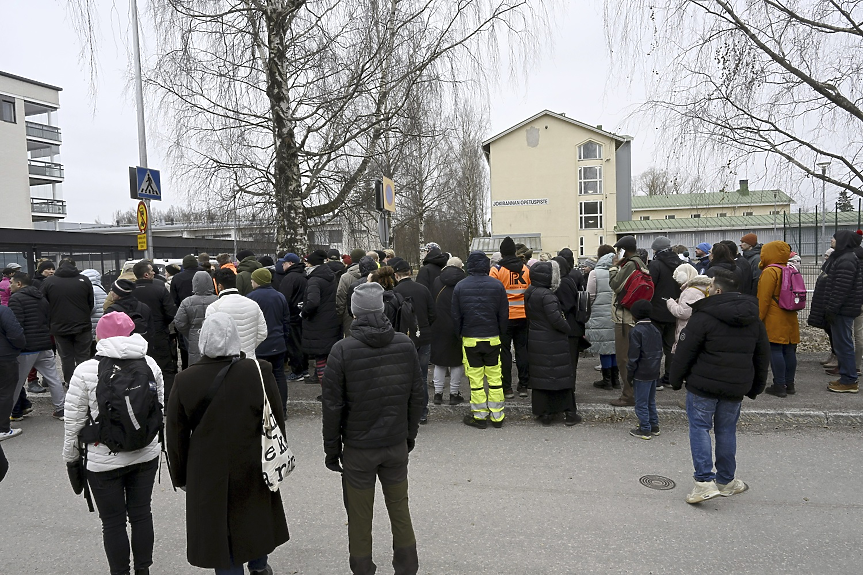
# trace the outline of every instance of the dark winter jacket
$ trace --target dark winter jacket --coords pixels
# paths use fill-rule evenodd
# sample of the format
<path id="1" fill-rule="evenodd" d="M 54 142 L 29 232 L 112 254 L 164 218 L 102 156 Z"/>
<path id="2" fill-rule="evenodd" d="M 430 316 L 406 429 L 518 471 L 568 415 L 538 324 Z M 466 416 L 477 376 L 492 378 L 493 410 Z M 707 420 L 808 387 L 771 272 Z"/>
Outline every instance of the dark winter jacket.
<path id="1" fill-rule="evenodd" d="M 62 264 L 53 276 L 45 279 L 40 289 L 45 297 L 49 304 L 50 331 L 51 335 L 70 335 L 92 330 L 91 315 L 95 303 L 92 283 L 87 277 L 80 273 L 76 267 L 69 264 Z"/>
<path id="2" fill-rule="evenodd" d="M 764 324 L 760 320 L 757 300 L 753 296 L 732 292 L 708 297 L 691 304 L 693 314 L 679 337 L 670 373 L 670 382 L 674 390 L 680 389 L 685 380 L 688 391 L 703 397 L 739 401 L 746 395 L 753 399 L 764 390 L 767 378 L 770 353 L 769 342 Z"/>
<path id="3" fill-rule="evenodd" d="M 8 306 L 13 312 L 18 322 L 24 331 L 26 339 L 26 345 L 21 352 L 34 352 L 52 349 L 52 343 L 49 333 L 49 305 L 40 290 L 29 284 L 11 295 Z"/>
<path id="4" fill-rule="evenodd" d="M 166 412 L 166 443 L 174 486 L 186 487 L 187 560 L 196 567 L 228 569 L 231 565 L 231 554 L 236 565 L 264 556 L 289 539 L 284 510 L 279 491 L 271 492 L 261 477 L 261 423 L 263 408 L 264 388 L 278 426 L 284 434 L 285 424 L 282 403 L 270 365 L 265 361 L 260 363 L 264 386 L 252 359 L 243 359 L 232 366 L 196 428 L 189 427 L 192 415 L 206 395 L 218 373 L 231 362 L 231 358 L 204 358 L 176 376 Z"/>
<path id="5" fill-rule="evenodd" d="M 435 300 L 436 320 L 432 327 L 432 340 L 430 364 L 449 367 L 461 366 L 463 362 L 462 343 L 456 331 L 451 312 L 453 295 L 455 286 L 466 277 L 465 271 L 457 267 L 450 266 L 444 268 L 434 282 L 432 289 L 432 295 Z"/>
<path id="6" fill-rule="evenodd" d="M 337 289 L 334 272 L 326 265 L 318 265 L 307 276 L 308 280 L 301 315 L 303 319 L 302 324 L 302 347 L 304 352 L 309 355 L 325 355 L 329 353 L 333 345 L 342 337 L 341 330 L 341 321 L 336 312 L 335 298 Z"/>
<path id="7" fill-rule="evenodd" d="M 538 262 L 531 269 L 531 284 L 525 292 L 525 306 L 527 318 L 529 322 L 528 337 L 528 356 L 530 368 L 530 384 L 533 389 L 548 390 L 558 390 L 573 389 L 574 380 L 569 349 L 569 325 L 561 309 L 560 302 L 554 292 L 560 285 L 560 271 L 558 262 Z"/>
<path id="8" fill-rule="evenodd" d="M 434 285 L 434 281 L 441 273 L 449 258 L 448 254 L 440 252 L 441 250 L 434 248 L 428 252 L 423 261 L 423 265 L 417 275 L 416 282 L 424 286 L 431 291 Z"/>
<path id="9" fill-rule="evenodd" d="M 174 319 L 174 326 L 187 340 L 190 365 L 200 360 L 199 342 L 201 329 L 206 316 L 206 308 L 218 299 L 214 292 L 214 286 L 212 280 L 206 272 L 200 270 L 193 279 L 194 294 L 181 302 Z"/>
<path id="10" fill-rule="evenodd" d="M 134 322 L 135 326 L 133 333 L 141 334 L 152 347 L 155 329 L 151 310 L 147 305 L 140 302 L 133 296 L 128 296 L 121 299 L 115 299 L 106 311 L 106 313 L 113 312 L 119 312 L 127 314 Z"/>
<path id="11" fill-rule="evenodd" d="M 202 267 L 197 266 L 190 268 L 185 268 L 171 278 L 170 293 L 176 307 L 179 307 L 180 303 L 186 298 L 194 294 L 193 283 L 194 274 L 200 271 L 204 271 Z"/>
<path id="12" fill-rule="evenodd" d="M 840 230 L 835 235 L 836 242 L 834 251 L 825 263 L 822 268 L 827 277 L 821 285 L 823 294 L 815 293 L 814 298 L 823 297 L 825 318 L 829 322 L 833 316 L 856 317 L 860 315 L 863 304 L 863 273 L 861 273 L 861 262 L 853 250 L 861 244 L 861 236 L 853 232 L 845 230 Z"/>
<path id="13" fill-rule="evenodd" d="M 752 289 L 753 283 L 749 278 L 739 267 L 736 262 L 718 261 L 720 262 L 713 261 L 707 269 L 704 275 L 710 278 L 713 278 L 717 269 L 722 269 L 731 272 L 734 276 L 738 283 L 738 289 L 740 293 L 744 293 L 747 295 L 753 295 L 748 293 Z"/>
<path id="14" fill-rule="evenodd" d="M 451 313 L 455 328 L 460 337 L 485 338 L 498 337 L 506 331 L 509 322 L 508 303 L 505 289 L 500 281 L 488 275 L 490 270 L 490 260 L 482 251 L 474 251 L 469 255 L 466 265 L 468 276 L 454 287 Z"/>
<path id="15" fill-rule="evenodd" d="M 280 293 L 285 297 L 289 307 L 290 317 L 292 323 L 298 323 L 302 321 L 300 316 L 307 283 L 307 279 L 305 273 L 305 264 L 301 262 L 292 265 L 288 268 L 279 288 Z"/>
<path id="16" fill-rule="evenodd" d="M 408 278 L 399 281 L 394 288 L 394 292 L 405 298 L 411 298 L 418 325 L 419 337 L 413 336 L 411 338 L 418 347 L 432 343 L 432 331 L 431 327 L 434 323 L 436 318 L 435 306 L 433 297 L 428 288 Z"/>
<path id="17" fill-rule="evenodd" d="M 706 255 L 701 258 L 694 259 L 692 264 L 700 275 L 704 275 L 710 264 L 709 256 Z"/>
<path id="18" fill-rule="evenodd" d="M 424 401 L 424 383 L 421 377 L 418 357 L 414 344 L 406 335 L 396 332 L 382 313 L 361 314 L 351 325 L 351 337 L 341 340 L 332 347 L 322 381 L 322 424 L 325 455 L 332 456 L 340 454 L 343 444 L 354 448 L 369 449 L 393 446 L 416 438 Z"/>
<path id="19" fill-rule="evenodd" d="M 654 294 L 651 302 L 652 308 L 650 318 L 654 321 L 664 323 L 676 323 L 676 319 L 667 308 L 666 299 L 677 299 L 680 295 L 680 287 L 673 275 L 675 270 L 682 262 L 676 253 L 668 249 L 656 253 L 653 260 L 649 264 L 649 271 L 654 284 Z"/>
<path id="20" fill-rule="evenodd" d="M 757 281 L 755 281 L 751 267 L 746 259 L 742 256 L 738 255 L 735 259 L 735 263 L 737 267 L 736 274 L 740 282 L 739 292 L 749 295 L 757 296 Z"/>
<path id="21" fill-rule="evenodd" d="M 251 273 L 264 266 L 253 256 L 248 256 L 238 263 L 237 268 L 237 276 L 236 287 L 240 295 L 246 296 L 251 292 L 253 288 L 251 284 Z"/>
<path id="22" fill-rule="evenodd" d="M 648 320 L 643 320 L 636 323 L 630 332 L 629 339 L 629 349 L 627 361 L 627 371 L 631 381 L 651 381 L 658 380 L 661 375 L 661 365 L 663 353 L 661 332 Z"/>
<path id="23" fill-rule="evenodd" d="M 24 331 L 15 316 L 14 312 L 6 306 L 0 306 L 0 360 L 5 362 L 14 361 L 26 346 L 27 342 Z"/>
<path id="24" fill-rule="evenodd" d="M 576 317 L 580 293 L 587 297 L 584 291 L 586 287 L 583 276 L 579 270 L 570 270 L 568 261 L 563 256 L 558 256 L 552 259 L 559 264 L 561 276 L 560 284 L 555 293 L 559 301 L 562 310 L 569 326 L 569 338 L 585 336 L 585 324 L 577 321 Z"/>
<path id="25" fill-rule="evenodd" d="M 752 271 L 753 285 L 752 289 L 757 291 L 757 284 L 761 274 L 760 259 L 762 244 L 757 244 L 749 250 L 740 252 L 741 254 L 749 264 Z"/>
<path id="26" fill-rule="evenodd" d="M 167 337 L 167 329 L 173 320 L 176 314 L 177 308 L 172 299 L 163 282 L 151 279 L 139 279 L 135 281 L 136 286 L 133 293 L 135 298 L 150 309 L 154 329 L 157 334 L 163 334 Z"/>
<path id="27" fill-rule="evenodd" d="M 247 297 L 258 304 L 266 320 L 268 332 L 266 340 L 259 344 L 254 354 L 258 357 L 265 357 L 283 354 L 287 349 L 286 342 L 290 328 L 290 319 L 287 301 L 284 296 L 270 285 L 263 285 L 253 290 Z"/>

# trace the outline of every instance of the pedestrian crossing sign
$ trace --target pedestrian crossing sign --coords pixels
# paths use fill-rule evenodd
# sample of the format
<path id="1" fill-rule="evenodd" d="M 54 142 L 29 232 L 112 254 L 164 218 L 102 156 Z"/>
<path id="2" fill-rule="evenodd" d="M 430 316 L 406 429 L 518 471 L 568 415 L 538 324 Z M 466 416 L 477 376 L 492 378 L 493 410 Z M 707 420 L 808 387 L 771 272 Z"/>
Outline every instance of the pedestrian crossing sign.
<path id="1" fill-rule="evenodd" d="M 139 167 L 135 168 L 136 177 L 135 181 L 136 185 L 137 198 L 144 198 L 154 200 L 162 200 L 161 195 L 160 172 L 154 169 Z"/>

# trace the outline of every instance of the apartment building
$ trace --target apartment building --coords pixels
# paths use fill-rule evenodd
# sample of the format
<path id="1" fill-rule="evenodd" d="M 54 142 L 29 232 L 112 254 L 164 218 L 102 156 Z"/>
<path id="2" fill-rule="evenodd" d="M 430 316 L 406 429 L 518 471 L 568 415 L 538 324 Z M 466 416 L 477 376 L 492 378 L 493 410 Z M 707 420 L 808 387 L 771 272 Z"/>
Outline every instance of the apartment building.
<path id="1" fill-rule="evenodd" d="M 780 190 L 750 190 L 747 180 L 741 180 L 739 189 L 733 191 L 645 196 L 636 196 L 632 198 L 632 221 L 640 221 L 711 218 L 720 217 L 757 216 L 772 216 L 791 212 L 792 199 Z M 625 221 L 621 217 L 617 221 Z"/>
<path id="2" fill-rule="evenodd" d="M 56 224 L 66 216 L 66 205 L 62 197 L 63 168 L 60 158 L 61 132 L 56 121 L 61 88 L 0 71 L 0 199 L 0 228 L 33 228 L 33 222 L 50 221 Z"/>

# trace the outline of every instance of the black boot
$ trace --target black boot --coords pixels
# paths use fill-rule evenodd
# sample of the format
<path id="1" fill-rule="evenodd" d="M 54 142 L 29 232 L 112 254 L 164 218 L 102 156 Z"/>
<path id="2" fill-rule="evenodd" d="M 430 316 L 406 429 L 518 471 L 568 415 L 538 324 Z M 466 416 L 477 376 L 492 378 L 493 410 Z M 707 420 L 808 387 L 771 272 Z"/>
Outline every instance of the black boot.
<path id="1" fill-rule="evenodd" d="M 593 386 L 600 389 L 610 390 L 612 389 L 611 370 L 610 368 L 601 368 L 602 379 L 594 382 Z"/>
<path id="2" fill-rule="evenodd" d="M 409 547 L 394 549 L 393 561 L 394 575 L 416 575 L 418 571 L 418 557 L 416 545 L 415 544 Z"/>
<path id="3" fill-rule="evenodd" d="M 765 393 L 781 398 L 786 398 L 787 394 L 786 386 L 777 384 L 773 384 L 775 385 L 770 386 L 765 389 Z"/>
<path id="4" fill-rule="evenodd" d="M 621 384 L 619 378 L 619 367 L 615 366 L 610 368 L 611 374 L 611 384 L 613 389 L 621 389 Z"/>
<path id="5" fill-rule="evenodd" d="M 359 558 L 351 556 L 349 558 L 349 564 L 353 575 L 373 575 L 376 571 L 376 566 L 371 556 Z"/>
<path id="6" fill-rule="evenodd" d="M 788 382 L 786 385 L 786 394 L 789 395 L 793 395 L 796 393 L 795 386 L 794 382 Z"/>

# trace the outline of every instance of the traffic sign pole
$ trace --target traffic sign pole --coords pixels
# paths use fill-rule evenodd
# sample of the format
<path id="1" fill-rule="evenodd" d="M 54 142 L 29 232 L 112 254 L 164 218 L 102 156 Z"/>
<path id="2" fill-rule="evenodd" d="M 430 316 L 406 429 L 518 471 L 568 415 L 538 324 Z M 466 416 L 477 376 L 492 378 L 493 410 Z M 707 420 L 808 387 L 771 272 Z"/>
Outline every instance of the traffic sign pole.
<path id="1" fill-rule="evenodd" d="M 136 0 L 131 0 L 132 23 L 133 33 L 133 62 L 135 74 L 136 101 L 139 155 L 139 166 L 148 167 L 144 113 L 144 106 L 139 37 L 138 9 Z M 147 242 L 147 248 L 144 252 L 144 258 L 152 261 L 154 253 L 152 243 L 152 226 L 148 223 L 146 230 Z M 142 200 L 146 207 L 149 220 L 150 208 L 150 199 L 146 198 Z"/>

